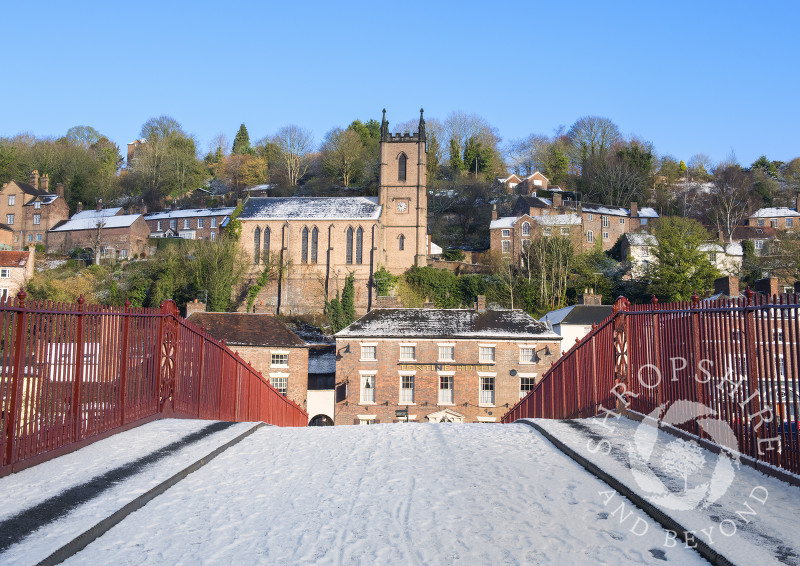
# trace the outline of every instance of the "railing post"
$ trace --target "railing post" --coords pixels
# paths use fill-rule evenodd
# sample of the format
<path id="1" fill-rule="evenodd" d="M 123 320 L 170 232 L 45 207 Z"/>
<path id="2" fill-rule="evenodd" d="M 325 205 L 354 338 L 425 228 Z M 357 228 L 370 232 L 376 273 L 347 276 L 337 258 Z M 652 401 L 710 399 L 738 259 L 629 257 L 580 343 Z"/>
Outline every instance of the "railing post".
<path id="1" fill-rule="evenodd" d="M 623 297 L 619 297 L 614 305 L 613 313 L 616 318 L 614 322 L 613 339 L 615 354 L 615 387 L 619 384 L 623 384 L 623 391 L 627 391 L 629 367 L 628 346 L 628 326 L 627 315 L 619 311 L 627 307 L 627 300 Z M 628 406 L 620 399 L 618 394 L 617 409 L 617 413 L 624 413 Z"/>
<path id="2" fill-rule="evenodd" d="M 226 380 L 225 369 L 225 362 L 228 356 L 226 349 L 226 341 L 224 338 L 221 343 L 222 347 L 220 350 L 221 357 L 219 387 L 218 420 L 223 420 L 222 415 L 224 384 Z"/>
<path id="3" fill-rule="evenodd" d="M 695 396 L 695 401 L 704 405 L 706 404 L 704 385 L 700 380 L 701 347 L 699 297 L 696 292 L 691 296 L 690 329 L 692 360 L 692 373 L 690 377 L 694 382 Z M 693 420 L 694 428 L 694 433 L 698 436 L 703 437 L 704 433 L 697 420 Z"/>
<path id="4" fill-rule="evenodd" d="M 742 400 L 748 400 L 750 407 L 746 415 L 755 415 L 760 413 L 761 409 L 757 362 L 755 307 L 752 300 L 755 294 L 748 285 L 745 292 L 746 298 L 746 304 L 744 321 L 746 358 L 748 382 L 748 393 L 742 395 Z M 760 460 L 759 453 L 759 447 L 757 439 L 763 436 L 763 426 L 759 426 L 755 431 L 755 438 L 753 438 L 753 430 L 749 428 L 748 435 L 751 442 L 755 440 L 755 446 L 753 446 L 753 456 Z"/>
<path id="5" fill-rule="evenodd" d="M 652 315 L 653 335 L 655 366 L 659 368 L 661 367 L 660 344 L 660 336 L 658 308 L 658 299 L 654 294 L 651 301 L 652 307 Z M 663 379 L 659 379 L 656 388 L 656 406 L 660 407 L 663 397 Z"/>
<path id="6" fill-rule="evenodd" d="M 16 434 L 15 430 L 19 419 L 20 405 L 19 389 L 23 378 L 24 348 L 24 330 L 26 306 L 26 293 L 21 289 L 17 296 L 17 306 L 20 310 L 16 312 L 14 347 L 13 345 L 14 361 L 11 386 L 9 412 L 7 416 L 6 430 L 7 436 L 5 463 L 12 464 L 16 446 Z"/>
<path id="7" fill-rule="evenodd" d="M 125 408 L 128 373 L 128 346 L 130 315 L 130 303 L 127 299 L 124 306 L 122 331 L 120 379 L 118 396 L 120 408 L 120 425 L 125 425 Z"/>
<path id="8" fill-rule="evenodd" d="M 200 360 L 200 367 L 197 390 L 197 417 L 200 418 L 201 412 L 202 390 L 204 379 L 205 353 L 206 343 L 205 329 L 201 325 L 201 337 Z"/>
<path id="9" fill-rule="evenodd" d="M 80 414 L 81 396 L 84 362 L 84 335 L 85 313 L 85 300 L 81 294 L 78 300 L 78 307 L 75 356 L 76 354 L 72 399 L 73 436 L 76 442 L 80 440 L 81 425 Z"/>

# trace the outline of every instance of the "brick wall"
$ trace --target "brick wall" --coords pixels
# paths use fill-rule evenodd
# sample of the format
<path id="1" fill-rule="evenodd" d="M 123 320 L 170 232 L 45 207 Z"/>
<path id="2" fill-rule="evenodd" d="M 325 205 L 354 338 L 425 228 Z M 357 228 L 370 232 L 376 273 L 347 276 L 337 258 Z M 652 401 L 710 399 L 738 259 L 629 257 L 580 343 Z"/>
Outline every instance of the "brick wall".
<path id="1" fill-rule="evenodd" d="M 409 415 L 416 415 L 416 422 L 425 422 L 425 416 L 448 407 L 465 416 L 465 422 L 477 422 L 481 420 L 499 419 L 508 410 L 506 404 L 511 406 L 520 399 L 520 376 L 535 374 L 537 381 L 558 355 L 558 339 L 527 341 L 493 340 L 423 340 L 411 338 L 407 340 L 390 339 L 337 340 L 337 398 L 335 424 L 358 424 L 358 415 L 375 415 L 378 422 L 396 422 L 395 411 L 406 407 L 399 403 L 401 374 L 414 371 L 414 404 L 408 407 Z M 479 406 L 480 375 L 495 376 L 495 398 L 493 406 Z M 365 372 L 375 372 L 375 404 L 361 404 L 361 374 Z M 448 372 L 453 372 L 453 405 L 439 404 L 439 377 Z M 552 354 L 548 357 L 541 352 L 539 361 L 532 364 L 520 364 L 520 344 L 534 346 L 537 351 L 542 351 L 549 343 Z M 416 362 L 400 362 L 400 344 L 415 344 Z M 495 346 L 495 363 L 481 363 L 479 359 L 480 344 Z M 439 362 L 439 344 L 453 344 L 455 349 L 454 362 Z M 376 344 L 377 361 L 361 361 L 361 348 L 363 344 Z M 517 375 L 510 375 L 513 369 Z"/>
<path id="2" fill-rule="evenodd" d="M 238 352 L 241 357 L 249 363 L 268 380 L 271 373 L 275 378 L 288 374 L 286 396 L 304 409 L 306 409 L 308 385 L 308 347 L 293 347 L 289 348 L 261 346 L 230 346 L 233 350 Z M 278 367 L 271 365 L 272 353 L 281 353 L 288 352 L 289 363 L 288 367 Z"/>

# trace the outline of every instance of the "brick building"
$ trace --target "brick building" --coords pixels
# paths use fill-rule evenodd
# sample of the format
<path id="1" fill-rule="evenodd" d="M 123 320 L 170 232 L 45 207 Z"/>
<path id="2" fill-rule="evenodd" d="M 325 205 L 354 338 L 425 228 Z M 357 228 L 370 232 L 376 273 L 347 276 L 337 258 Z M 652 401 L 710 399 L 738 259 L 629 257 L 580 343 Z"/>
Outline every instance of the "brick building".
<path id="1" fill-rule="evenodd" d="M 187 306 L 187 320 L 204 328 L 210 335 L 219 340 L 225 340 L 227 345 L 270 381 L 273 387 L 300 406 L 305 409 L 307 404 L 309 361 L 309 345 L 273 315 L 265 314 L 206 312 L 198 312 L 194 308 L 205 308 L 204 304 L 195 302 Z"/>
<path id="2" fill-rule="evenodd" d="M 34 170 L 30 175 L 30 184 L 14 181 L 4 184 L 0 190 L 0 220 L 12 230 L 12 249 L 22 250 L 32 243 L 46 245 L 47 232 L 51 228 L 69 217 L 69 208 L 64 198 L 64 187 L 60 183 L 56 185 L 56 193 L 49 192 L 49 177 L 46 173 L 40 178 L 38 171 Z"/>
<path id="3" fill-rule="evenodd" d="M 34 273 L 34 249 L 32 245 L 28 250 L 23 252 L 17 251 L 0 251 L 0 300 L 8 298 L 13 299 L 24 286 Z"/>
<path id="4" fill-rule="evenodd" d="M 375 309 L 336 335 L 337 364 L 336 368 L 337 398 L 335 424 L 365 424 L 409 421 L 498 422 L 506 410 L 530 390 L 542 374 L 558 356 L 560 337 L 522 311 L 487 311 L 480 296 L 476 310 L 436 309 Z M 407 417 L 396 412 L 407 410 Z"/>
<path id="5" fill-rule="evenodd" d="M 754 227 L 770 227 L 777 230 L 797 231 L 800 226 L 800 195 L 796 200 L 796 204 L 795 208 L 782 207 L 762 208 L 750 215 L 747 222 L 747 226 Z"/>
<path id="6" fill-rule="evenodd" d="M 90 249 L 102 259 L 113 259 L 117 260 L 129 258 L 135 255 L 148 254 L 150 250 L 148 241 L 149 229 L 141 214 L 121 214 L 122 208 L 101 209 L 101 202 L 96 210 L 78 212 L 69 220 L 48 231 L 47 253 L 66 253 L 76 248 Z"/>
<path id="7" fill-rule="evenodd" d="M 220 231 L 227 223 L 236 207 L 226 207 L 222 208 L 198 209 L 184 209 L 150 213 L 143 216 L 150 230 L 150 237 L 179 237 L 187 239 L 200 239 L 215 240 L 218 236 Z"/>
<path id="8" fill-rule="evenodd" d="M 0 223 L 0 250 L 11 250 L 13 243 L 13 238 L 14 234 L 12 229 L 4 223 Z"/>
<path id="9" fill-rule="evenodd" d="M 333 298 L 343 287 L 346 278 L 351 272 L 355 279 L 355 303 L 357 312 L 364 313 L 372 307 L 372 274 L 381 266 L 394 274 L 400 274 L 415 265 L 424 266 L 427 262 L 426 131 L 421 111 L 418 131 L 413 134 L 391 134 L 384 114 L 381 126 L 380 153 L 380 176 L 378 197 L 283 198 L 255 197 L 248 199 L 238 219 L 242 222 L 241 244 L 253 263 L 250 276 L 253 281 L 263 272 L 266 263 L 281 267 L 257 297 L 257 301 L 280 314 L 320 312 L 326 297 Z"/>
<path id="10" fill-rule="evenodd" d="M 526 247 L 533 238 L 556 236 L 569 238 L 575 250 L 580 250 L 582 246 L 581 219 L 577 214 L 571 213 L 552 215 L 540 215 L 532 216 L 527 214 L 517 217 L 507 217 L 497 218 L 495 209 L 490 226 L 490 249 L 499 252 L 505 257 L 511 257 L 514 264 L 520 264 L 522 258 L 525 254 Z"/>

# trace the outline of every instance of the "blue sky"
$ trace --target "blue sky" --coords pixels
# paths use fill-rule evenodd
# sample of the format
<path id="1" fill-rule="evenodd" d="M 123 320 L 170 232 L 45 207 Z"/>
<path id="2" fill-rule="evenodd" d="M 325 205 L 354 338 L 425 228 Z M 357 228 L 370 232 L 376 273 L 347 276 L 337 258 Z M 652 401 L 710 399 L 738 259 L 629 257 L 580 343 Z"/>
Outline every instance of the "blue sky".
<path id="1" fill-rule="evenodd" d="M 254 141 L 292 122 L 312 131 L 318 143 L 329 129 L 360 119 L 378 118 L 384 106 L 391 124 L 416 118 L 421 105 L 428 116 L 442 119 L 454 109 L 479 114 L 497 128 L 504 142 L 536 132 L 547 135 L 587 114 L 611 118 L 623 133 L 651 141 L 660 155 L 670 154 L 685 160 L 702 151 L 716 163 L 734 153 L 740 163 L 749 164 L 762 154 L 785 161 L 800 156 L 800 33 L 800 2 L 646 2 L 228 2 L 55 2 L 2 2 L 4 41 L 0 62 L 6 81 L 0 92 L 0 137 L 27 131 L 39 136 L 61 136 L 73 125 L 91 125 L 121 146 L 135 138 L 146 119 L 164 114 L 175 117 L 206 151 L 215 135 L 224 132 L 231 141 L 243 121 Z"/>

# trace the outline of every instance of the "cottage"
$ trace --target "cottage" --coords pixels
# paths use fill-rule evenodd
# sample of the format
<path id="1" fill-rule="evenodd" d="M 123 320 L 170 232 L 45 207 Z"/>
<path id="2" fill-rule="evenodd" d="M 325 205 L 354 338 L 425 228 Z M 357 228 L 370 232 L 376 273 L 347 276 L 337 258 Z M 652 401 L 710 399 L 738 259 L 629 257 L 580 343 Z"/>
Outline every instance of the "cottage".
<path id="1" fill-rule="evenodd" d="M 49 177 L 46 173 L 40 178 L 38 170 L 34 170 L 31 174 L 29 184 L 11 180 L 0 188 L 0 220 L 13 232 L 11 245 L 14 249 L 21 250 L 26 246 L 33 244 L 45 245 L 48 230 L 69 217 L 69 208 L 64 198 L 64 186 L 60 183 L 56 185 L 56 194 L 49 192 Z"/>
<path id="2" fill-rule="evenodd" d="M 13 299 L 24 286 L 34 273 L 34 265 L 35 253 L 32 245 L 27 252 L 0 250 L 0 300 Z"/>
<path id="3" fill-rule="evenodd" d="M 602 305 L 602 296 L 597 294 L 592 290 L 588 290 L 584 294 L 579 296 L 578 304 L 551 311 L 541 318 L 540 322 L 544 323 L 563 339 L 560 345 L 559 354 L 569 349 L 575 344 L 577 339 L 581 339 L 591 331 L 592 325 L 600 323 L 613 313 L 613 305 Z"/>
<path id="4" fill-rule="evenodd" d="M 235 209 L 234 207 L 224 207 L 220 208 L 200 209 L 182 209 L 150 213 L 143 215 L 150 231 L 150 237 L 154 238 L 171 237 L 178 237 L 186 239 L 202 239 L 214 241 L 218 237 L 220 230 L 226 226 Z"/>
<path id="5" fill-rule="evenodd" d="M 485 298 L 480 296 L 475 310 L 451 309 L 375 309 L 335 335 L 337 362 L 336 369 L 337 396 L 335 424 L 366 424 L 403 421 L 430 422 L 498 422 L 506 410 L 529 391 L 558 354 L 561 337 L 522 311 L 485 310 Z"/>
<path id="6" fill-rule="evenodd" d="M 66 253 L 76 248 L 90 249 L 98 259 L 109 259 L 120 260 L 149 253 L 148 235 L 149 231 L 146 223 L 140 214 L 122 214 L 122 208 L 103 209 L 99 202 L 97 210 L 79 211 L 69 220 L 56 226 L 48 232 L 47 253 Z"/>
<path id="7" fill-rule="evenodd" d="M 747 222 L 747 226 L 754 227 L 770 227 L 779 230 L 793 231 L 797 230 L 800 225 L 800 195 L 797 196 L 794 208 L 782 207 L 772 207 L 762 208 L 750 215 Z"/>

